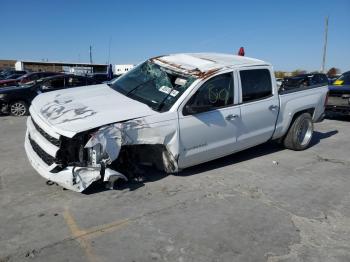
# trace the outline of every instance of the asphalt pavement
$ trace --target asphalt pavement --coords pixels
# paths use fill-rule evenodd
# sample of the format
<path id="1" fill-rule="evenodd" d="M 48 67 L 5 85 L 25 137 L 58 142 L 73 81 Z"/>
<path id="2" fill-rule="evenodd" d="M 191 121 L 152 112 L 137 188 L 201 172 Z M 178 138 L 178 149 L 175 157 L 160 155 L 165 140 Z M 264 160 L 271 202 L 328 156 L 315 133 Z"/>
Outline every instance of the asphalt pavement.
<path id="1" fill-rule="evenodd" d="M 148 169 L 144 181 L 135 181 L 121 185 L 115 190 L 106 190 L 98 185 L 84 194 L 72 192 L 55 185 L 49 187 L 43 178 L 33 170 L 26 158 L 23 146 L 26 118 L 0 117 L 0 262 L 15 261 L 174 261 L 182 262 L 189 261 L 286 261 L 350 261 L 350 120 L 345 118 L 328 120 L 315 125 L 315 132 L 311 147 L 305 151 L 295 152 L 281 148 L 272 142 L 183 171 L 177 175 L 167 175 Z"/>

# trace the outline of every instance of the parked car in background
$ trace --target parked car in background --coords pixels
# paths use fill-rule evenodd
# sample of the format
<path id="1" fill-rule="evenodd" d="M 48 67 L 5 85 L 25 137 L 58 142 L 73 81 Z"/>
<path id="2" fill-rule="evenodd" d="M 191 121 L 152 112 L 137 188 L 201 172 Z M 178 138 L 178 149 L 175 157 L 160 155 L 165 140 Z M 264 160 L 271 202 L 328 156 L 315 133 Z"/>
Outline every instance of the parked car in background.
<path id="1" fill-rule="evenodd" d="M 55 75 L 59 75 L 63 73 L 49 72 L 33 72 L 35 73 L 31 73 L 25 74 L 16 79 L 8 79 L 0 80 L 0 87 L 11 86 L 24 84 L 30 82 L 39 80 L 39 79 Z"/>
<path id="2" fill-rule="evenodd" d="M 3 70 L 0 74 L 0 80 L 6 79 L 10 79 L 9 76 L 14 75 L 23 75 L 27 73 L 26 71 L 20 71 L 12 69 L 7 69 Z"/>
<path id="3" fill-rule="evenodd" d="M 0 109 L 1 113 L 9 113 L 15 116 L 22 116 L 28 114 L 28 109 L 30 105 L 32 100 L 39 94 L 62 89 L 95 84 L 94 80 L 88 77 L 83 76 L 67 75 L 56 75 L 26 84 L 15 86 L 5 87 L 0 89 Z"/>
<path id="4" fill-rule="evenodd" d="M 350 71 L 344 73 L 338 78 L 333 83 L 333 85 L 329 86 L 329 95 L 326 108 L 326 111 L 328 114 L 331 113 L 346 115 L 350 115 Z"/>
<path id="5" fill-rule="evenodd" d="M 346 85 L 349 86 L 350 84 L 350 71 L 348 71 L 344 73 L 337 78 L 333 83 L 333 85 L 340 86 Z"/>
<path id="6" fill-rule="evenodd" d="M 309 86 L 320 85 L 328 85 L 328 79 L 326 75 L 321 73 L 318 73 L 314 74 L 303 74 L 292 77 L 288 77 L 284 79 L 281 85 L 281 91 L 285 91 L 297 88 L 301 88 Z"/>
<path id="7" fill-rule="evenodd" d="M 335 76 L 329 77 L 328 75 L 328 81 L 329 85 L 331 85 L 335 82 L 334 81 L 338 79 L 340 75 Z"/>
<path id="8" fill-rule="evenodd" d="M 95 73 L 90 76 L 97 82 L 95 83 L 101 83 L 106 82 L 112 80 L 108 78 L 108 74 L 106 73 Z M 113 79 L 119 76 L 117 76 L 117 75 L 113 75 Z"/>

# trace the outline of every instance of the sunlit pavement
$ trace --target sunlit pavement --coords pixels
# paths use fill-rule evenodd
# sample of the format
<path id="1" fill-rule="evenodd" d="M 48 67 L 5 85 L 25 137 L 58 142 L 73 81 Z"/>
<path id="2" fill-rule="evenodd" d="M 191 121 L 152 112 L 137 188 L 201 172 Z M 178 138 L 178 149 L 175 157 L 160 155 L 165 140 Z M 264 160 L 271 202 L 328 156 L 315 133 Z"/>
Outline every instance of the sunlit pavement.
<path id="1" fill-rule="evenodd" d="M 47 186 L 46 181 L 32 169 L 26 158 L 23 146 L 25 130 L 25 118 L 0 117 L 0 261 L 237 261 L 350 261 L 350 123 L 349 119 L 327 120 L 317 125 L 312 147 L 305 151 L 297 152 L 283 149 L 271 142 L 185 171 L 176 175 L 167 176 L 154 171 L 148 171 L 144 182 L 135 182 L 122 185 L 116 190 L 105 190 L 97 186 L 85 194 L 75 193 L 54 185 Z"/>

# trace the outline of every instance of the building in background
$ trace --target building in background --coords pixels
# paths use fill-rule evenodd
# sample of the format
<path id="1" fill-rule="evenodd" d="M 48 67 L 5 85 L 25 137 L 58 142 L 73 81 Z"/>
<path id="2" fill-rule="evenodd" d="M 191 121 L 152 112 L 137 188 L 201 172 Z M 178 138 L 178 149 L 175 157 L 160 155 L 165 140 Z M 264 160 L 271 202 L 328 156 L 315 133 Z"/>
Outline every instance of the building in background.
<path id="1" fill-rule="evenodd" d="M 115 75 L 121 75 L 127 72 L 133 68 L 135 66 L 132 64 L 115 64 L 114 66 L 114 70 L 113 70 Z"/>
<path id="2" fill-rule="evenodd" d="M 9 68 L 19 70 L 25 70 L 29 72 L 34 72 L 43 71 L 71 73 L 71 74 L 82 75 L 94 73 L 107 73 L 108 64 L 96 64 L 84 63 L 62 62 L 36 61 L 27 61 L 5 60 L 0 60 L 0 70 Z M 130 70 L 135 66 L 132 64 L 112 64 L 113 73 L 116 75 L 121 75 Z"/>
<path id="3" fill-rule="evenodd" d="M 0 60 L 0 70 L 7 69 L 13 69 L 15 68 L 15 64 L 16 60 Z"/>
<path id="4" fill-rule="evenodd" d="M 59 62 L 37 61 L 17 61 L 15 64 L 15 70 L 23 70 L 35 72 L 40 71 L 62 72 L 79 74 L 94 73 L 105 73 L 107 70 L 107 64 L 97 64 L 81 63 Z"/>

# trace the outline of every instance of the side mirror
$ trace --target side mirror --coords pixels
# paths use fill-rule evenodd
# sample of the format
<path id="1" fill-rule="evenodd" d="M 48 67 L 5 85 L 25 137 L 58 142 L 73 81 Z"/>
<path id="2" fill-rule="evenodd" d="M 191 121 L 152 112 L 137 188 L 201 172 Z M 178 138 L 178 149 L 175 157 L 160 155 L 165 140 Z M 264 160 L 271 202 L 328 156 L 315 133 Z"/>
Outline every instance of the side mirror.
<path id="1" fill-rule="evenodd" d="M 190 115 L 199 113 L 204 112 L 211 110 L 212 107 L 208 105 L 186 105 L 185 108 L 184 115 Z"/>

